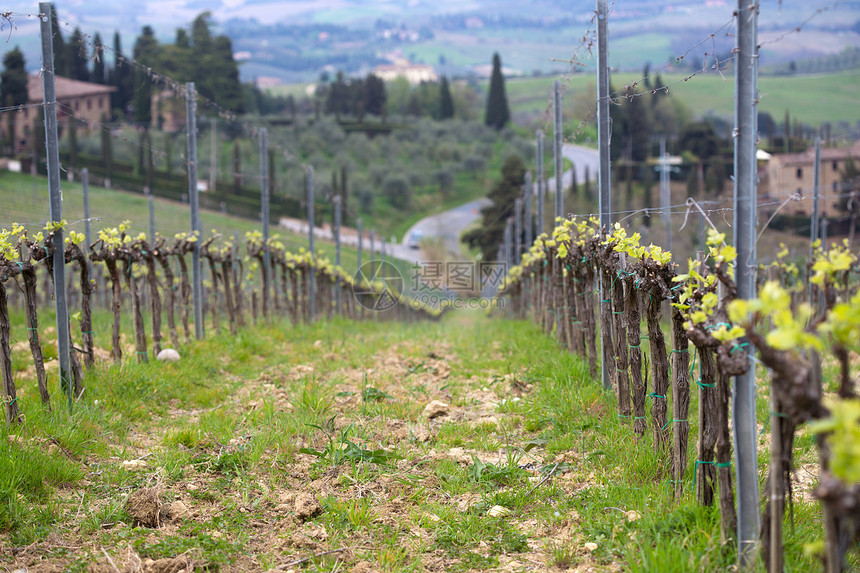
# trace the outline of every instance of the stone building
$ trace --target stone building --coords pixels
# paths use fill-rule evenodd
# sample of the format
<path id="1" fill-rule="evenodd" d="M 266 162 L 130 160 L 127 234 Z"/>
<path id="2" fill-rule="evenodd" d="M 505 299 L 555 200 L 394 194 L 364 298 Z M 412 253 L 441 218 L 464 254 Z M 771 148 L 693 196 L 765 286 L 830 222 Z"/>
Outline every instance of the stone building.
<path id="1" fill-rule="evenodd" d="M 115 87 L 55 76 L 55 89 L 57 101 L 58 129 L 65 129 L 71 121 L 80 129 L 89 131 L 97 127 L 103 115 L 111 115 L 111 93 L 117 91 Z M 40 109 L 36 107 L 29 107 L 13 112 L 12 120 L 0 122 L 0 132 L 3 138 L 7 140 L 10 127 L 14 132 L 14 149 L 16 153 L 30 148 L 35 129 L 45 129 L 40 120 Z M 36 74 L 28 76 L 28 104 L 39 104 L 43 103 L 43 84 L 40 74 Z"/>

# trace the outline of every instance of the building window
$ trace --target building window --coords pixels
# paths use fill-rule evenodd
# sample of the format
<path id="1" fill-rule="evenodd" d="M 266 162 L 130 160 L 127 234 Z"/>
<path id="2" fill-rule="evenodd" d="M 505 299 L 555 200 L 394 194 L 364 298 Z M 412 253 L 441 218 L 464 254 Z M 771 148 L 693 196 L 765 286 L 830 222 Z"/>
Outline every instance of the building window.
<path id="1" fill-rule="evenodd" d="M 80 101 L 75 101 L 74 105 L 74 109 L 75 111 L 79 111 L 80 107 Z"/>
<path id="2" fill-rule="evenodd" d="M 98 100 L 98 108 L 101 109 L 103 108 L 104 99 L 103 97 L 99 97 Z"/>
<path id="3" fill-rule="evenodd" d="M 30 132 L 30 127 L 29 125 L 25 125 L 24 128 L 24 132 L 25 136 L 29 136 Z"/>
<path id="4" fill-rule="evenodd" d="M 92 100 L 88 98 L 87 101 L 87 110 L 91 110 L 92 108 Z"/>
<path id="5" fill-rule="evenodd" d="M 834 171 L 838 171 L 838 163 L 837 161 L 833 161 L 832 164 L 832 170 Z"/>
<path id="6" fill-rule="evenodd" d="M 838 192 L 839 188 L 839 183 L 837 182 L 833 182 L 832 185 L 832 191 L 834 192 Z"/>
<path id="7" fill-rule="evenodd" d="M 796 178 L 798 179 L 802 179 L 803 175 L 803 169 L 799 167 L 796 170 Z"/>
<path id="8" fill-rule="evenodd" d="M 798 187 L 796 192 L 798 196 L 803 197 L 803 189 L 799 187 Z"/>

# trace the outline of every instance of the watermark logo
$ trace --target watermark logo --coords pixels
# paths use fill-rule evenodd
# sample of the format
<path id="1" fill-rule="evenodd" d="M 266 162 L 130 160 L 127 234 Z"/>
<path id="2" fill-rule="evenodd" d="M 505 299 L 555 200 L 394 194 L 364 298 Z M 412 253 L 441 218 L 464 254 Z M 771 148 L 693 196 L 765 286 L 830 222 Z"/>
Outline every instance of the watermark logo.
<path id="1" fill-rule="evenodd" d="M 356 300 L 365 309 L 373 311 L 387 311 L 396 305 L 403 291 L 404 282 L 402 275 L 397 267 L 385 261 L 377 261 L 373 260 L 363 264 L 357 271 L 354 277 L 353 293 Z"/>
<path id="2" fill-rule="evenodd" d="M 415 293 L 423 293 L 441 291 L 463 295 L 489 290 L 496 294 L 502 284 L 508 268 L 504 262 L 482 261 L 478 262 L 466 261 L 426 261 L 414 264 L 411 268 L 411 290 Z"/>
<path id="3" fill-rule="evenodd" d="M 406 283 L 398 267 L 383 260 L 374 260 L 363 264 L 355 275 L 353 291 L 356 300 L 363 308 L 374 311 L 385 311 L 393 308 L 405 294 L 414 308 L 428 307 L 436 309 L 487 309 L 504 307 L 504 299 L 497 298 L 507 270 L 505 262 L 439 261 L 416 262 L 410 269 L 409 284 Z"/>

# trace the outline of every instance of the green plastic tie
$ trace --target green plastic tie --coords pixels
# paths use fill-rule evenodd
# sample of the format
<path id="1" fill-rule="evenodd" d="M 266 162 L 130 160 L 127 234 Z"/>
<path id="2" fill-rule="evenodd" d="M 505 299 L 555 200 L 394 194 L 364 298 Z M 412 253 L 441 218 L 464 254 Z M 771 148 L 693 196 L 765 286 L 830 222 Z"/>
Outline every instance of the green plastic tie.
<path id="1" fill-rule="evenodd" d="M 611 303 L 611 300 L 601 300 L 601 303 Z"/>
<path id="2" fill-rule="evenodd" d="M 706 388 L 715 388 L 716 384 L 715 383 L 711 383 L 711 384 L 701 382 L 701 378 L 699 378 L 695 380 L 695 381 L 698 386 L 703 389 Z"/>
<path id="3" fill-rule="evenodd" d="M 717 463 L 716 466 L 718 468 L 727 467 L 731 467 L 731 462 L 727 462 L 725 463 Z"/>
<path id="4" fill-rule="evenodd" d="M 621 315 L 626 313 L 623 311 L 613 311 L 612 315 Z"/>
<path id="5" fill-rule="evenodd" d="M 666 397 L 665 395 L 661 395 L 651 392 L 653 393 L 648 394 L 647 398 L 659 398 L 666 399 Z"/>
<path id="6" fill-rule="evenodd" d="M 627 369 L 617 368 L 616 366 L 616 371 L 619 372 L 627 372 Z"/>
<path id="7" fill-rule="evenodd" d="M 731 354 L 735 353 L 733 352 L 744 347 L 748 346 L 748 343 L 741 343 L 739 344 L 735 344 L 735 346 L 730 350 L 730 354 Z"/>
<path id="8" fill-rule="evenodd" d="M 639 344 L 635 345 L 632 345 L 628 344 L 628 348 L 640 348 L 640 346 Z"/>
<path id="9" fill-rule="evenodd" d="M 94 331 L 81 331 L 83 335 L 84 334 L 94 334 Z"/>
<path id="10" fill-rule="evenodd" d="M 675 422 L 680 423 L 685 423 L 689 421 L 686 419 L 672 419 L 667 422 L 661 429 L 661 431 L 666 429 L 669 425 Z"/>
<path id="11" fill-rule="evenodd" d="M 698 466 L 701 465 L 712 465 L 717 463 L 714 461 L 706 461 L 696 460 L 694 468 L 694 485 L 696 484 L 696 480 L 698 471 Z"/>
<path id="12" fill-rule="evenodd" d="M 723 322 L 713 325 L 709 326 L 704 330 L 708 331 L 716 329 L 720 327 L 721 326 L 726 326 L 724 327 L 729 328 L 732 326 L 728 323 Z"/>
<path id="13" fill-rule="evenodd" d="M 646 419 L 646 417 L 644 416 L 636 416 L 638 417 L 634 417 L 634 420 L 642 419 Z"/>
<path id="14" fill-rule="evenodd" d="M 688 353 L 689 351 L 689 349 L 673 349 L 672 348 L 671 353 Z"/>
<path id="15" fill-rule="evenodd" d="M 777 417 L 784 418 L 788 418 L 788 416 L 786 414 L 774 411 L 770 411 L 770 414 Z"/>
<path id="16" fill-rule="evenodd" d="M 28 330 L 26 331 L 36 331 L 39 329 L 31 327 L 26 329 Z"/>

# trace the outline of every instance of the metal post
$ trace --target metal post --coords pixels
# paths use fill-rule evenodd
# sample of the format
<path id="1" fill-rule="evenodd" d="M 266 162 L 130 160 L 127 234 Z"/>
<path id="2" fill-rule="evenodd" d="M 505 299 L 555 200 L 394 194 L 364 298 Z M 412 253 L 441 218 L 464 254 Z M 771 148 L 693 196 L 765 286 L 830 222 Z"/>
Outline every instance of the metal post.
<path id="1" fill-rule="evenodd" d="M 312 260 L 314 257 L 314 226 L 315 216 L 313 172 L 312 166 L 307 166 L 306 175 L 306 191 L 307 209 L 309 242 L 309 249 Z M 309 320 L 313 321 L 315 313 L 315 274 L 311 272 L 309 278 L 309 299 L 308 303 L 309 315 Z"/>
<path id="2" fill-rule="evenodd" d="M 563 164 L 562 143 L 563 139 L 562 126 L 562 112 L 561 107 L 562 103 L 561 88 L 560 82 L 556 80 L 554 83 L 553 93 L 554 109 L 554 153 L 555 175 L 555 218 L 564 217 L 563 194 Z"/>
<path id="3" fill-rule="evenodd" d="M 520 261 L 522 253 L 522 208 L 523 200 L 520 198 L 515 199 L 514 218 L 514 254 L 513 261 L 514 265 L 518 265 Z"/>
<path id="4" fill-rule="evenodd" d="M 598 99 L 597 104 L 599 163 L 598 176 L 599 198 L 599 224 L 602 229 L 608 230 L 612 227 L 611 214 L 610 173 L 610 156 L 609 149 L 611 129 L 610 125 L 609 102 L 609 74 L 607 44 L 607 0 L 596 0 L 597 16 L 597 37 L 598 49 L 597 82 Z M 611 389 L 611 380 L 607 364 L 602 360 L 601 376 L 602 388 Z M 608 293 L 602 293 L 602 281 L 598 280 L 601 301 L 608 299 Z M 601 342 L 600 356 L 604 356 L 602 337 Z"/>
<path id="5" fill-rule="evenodd" d="M 826 217 L 821 220 L 821 234 L 822 248 L 826 249 L 826 244 L 828 235 L 828 231 L 829 221 Z"/>
<path id="6" fill-rule="evenodd" d="M 813 261 L 814 253 L 813 243 L 819 238 L 819 220 L 820 216 L 819 211 L 820 185 L 820 160 L 821 140 L 817 137 L 815 140 L 815 158 L 814 171 L 813 194 L 813 202 L 812 217 L 810 223 L 810 246 L 809 259 L 810 263 Z M 813 285 L 809 282 L 808 291 L 810 306 L 813 301 Z M 822 240 L 822 247 L 824 246 Z"/>
<path id="7" fill-rule="evenodd" d="M 210 120 L 210 159 L 209 182 L 209 192 L 214 193 L 216 189 L 217 159 L 217 118 L 213 117 Z"/>
<path id="8" fill-rule="evenodd" d="M 341 211 L 342 207 L 341 196 L 336 194 L 333 198 L 334 204 L 334 229 L 333 229 L 335 244 L 335 266 L 340 268 L 341 262 L 341 244 L 340 235 L 341 219 L 342 215 Z M 339 275 L 337 279 L 336 300 L 336 310 L 339 314 L 341 310 L 341 298 L 340 279 Z"/>
<path id="9" fill-rule="evenodd" d="M 536 134 L 536 172 L 537 194 L 537 224 L 536 235 L 543 234 L 544 218 L 544 199 L 545 191 L 544 187 L 543 158 L 543 132 L 539 129 Z"/>
<path id="10" fill-rule="evenodd" d="M 756 299 L 755 270 L 757 259 L 755 250 L 756 222 L 756 130 L 756 100 L 757 51 L 756 47 L 758 0 L 738 0 L 737 15 L 735 114 L 734 177 L 735 202 L 734 207 L 734 240 L 737 251 L 736 279 L 739 299 Z M 756 445 L 755 365 L 751 359 L 748 372 L 734 378 L 733 413 L 732 415 L 735 450 L 735 469 L 737 481 L 738 549 L 739 564 L 741 568 L 751 567 L 755 562 L 755 548 L 759 531 L 759 502 Z M 754 347 L 749 343 L 744 349 L 752 358 Z"/>
<path id="11" fill-rule="evenodd" d="M 357 222 L 358 243 L 357 248 L 357 269 L 360 269 L 362 265 L 363 236 L 362 225 L 362 219 L 358 217 Z"/>
<path id="12" fill-rule="evenodd" d="M 513 266 L 512 245 L 512 236 L 513 218 L 511 217 L 507 217 L 504 235 L 504 253 L 506 266 L 508 271 Z"/>
<path id="13" fill-rule="evenodd" d="M 201 240 L 197 172 L 196 106 L 195 86 L 194 82 L 187 82 L 186 87 L 186 102 L 188 190 L 191 213 L 191 231 L 197 238 L 193 245 L 192 255 L 193 303 L 193 310 L 195 329 L 195 336 L 197 340 L 203 339 L 204 333 L 204 325 L 202 301 L 203 291 L 200 246 L 200 238 Z"/>
<path id="14" fill-rule="evenodd" d="M 665 136 L 661 136 L 660 141 L 660 198 L 661 218 L 665 227 L 666 237 L 665 249 L 671 251 L 671 231 L 670 208 L 671 199 L 670 196 L 670 184 L 668 166 L 668 155 L 666 149 L 666 140 Z"/>
<path id="15" fill-rule="evenodd" d="M 533 229 L 532 210 L 533 192 L 531 175 L 528 171 L 525 175 L 525 180 L 523 202 L 524 212 L 523 210 L 524 222 L 524 250 L 527 251 L 530 249 L 533 242 Z"/>
<path id="16" fill-rule="evenodd" d="M 374 242 L 375 244 L 375 233 L 372 229 L 369 234 L 370 246 L 370 276 L 372 277 L 374 273 L 375 259 Z"/>
<path id="17" fill-rule="evenodd" d="M 51 3 L 40 1 L 42 57 L 43 100 L 45 121 L 47 168 L 49 182 L 50 218 L 52 222 L 62 221 L 62 193 L 60 185 L 60 167 L 57 122 L 57 106 L 55 90 L 54 61 L 52 42 Z M 59 228 L 53 234 L 53 245 L 55 250 L 53 270 L 58 352 L 61 385 L 65 385 L 70 411 L 74 400 L 74 386 L 71 376 L 71 367 L 69 321 L 65 282 L 64 246 L 63 229 Z"/>
<path id="18" fill-rule="evenodd" d="M 264 287 L 268 285 L 272 282 L 272 278 L 271 257 L 269 245 L 270 207 L 268 165 L 268 141 L 266 128 L 261 128 L 260 133 L 259 149 L 260 157 L 261 191 L 261 212 L 263 239 L 263 258 L 264 266 L 263 271 L 268 279 L 264 283 Z M 262 297 L 264 301 L 264 307 L 268 306 L 267 301 L 271 298 L 267 288 Z"/>
<path id="19" fill-rule="evenodd" d="M 154 197 L 151 191 L 147 187 L 147 192 L 149 215 L 150 245 L 154 245 L 156 240 L 155 219 L 155 214 Z"/>
<path id="20" fill-rule="evenodd" d="M 88 252 L 89 247 L 92 243 L 90 214 L 89 197 L 89 179 L 88 168 L 83 168 L 81 174 L 81 180 L 83 192 L 83 206 L 84 212 L 85 234 L 86 247 L 85 252 Z M 88 257 L 87 258 L 88 265 L 91 265 Z"/>

